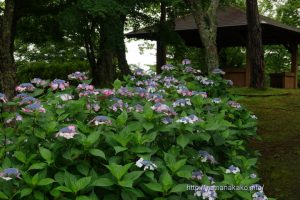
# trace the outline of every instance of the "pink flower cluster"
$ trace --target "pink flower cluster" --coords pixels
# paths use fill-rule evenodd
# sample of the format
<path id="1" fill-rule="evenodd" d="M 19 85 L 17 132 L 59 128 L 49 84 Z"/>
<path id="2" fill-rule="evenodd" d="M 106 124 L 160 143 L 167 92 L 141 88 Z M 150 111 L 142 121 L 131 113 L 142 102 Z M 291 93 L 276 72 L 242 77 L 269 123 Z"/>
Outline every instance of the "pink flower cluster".
<path id="1" fill-rule="evenodd" d="M 30 83 L 23 83 L 21 84 L 15 88 L 17 92 L 31 92 L 36 88 Z"/>
<path id="2" fill-rule="evenodd" d="M 67 82 L 64 80 L 58 79 L 56 79 L 50 83 L 50 88 L 51 86 L 52 90 L 58 90 L 56 89 L 65 90 L 68 86 L 69 88 L 69 82 Z"/>

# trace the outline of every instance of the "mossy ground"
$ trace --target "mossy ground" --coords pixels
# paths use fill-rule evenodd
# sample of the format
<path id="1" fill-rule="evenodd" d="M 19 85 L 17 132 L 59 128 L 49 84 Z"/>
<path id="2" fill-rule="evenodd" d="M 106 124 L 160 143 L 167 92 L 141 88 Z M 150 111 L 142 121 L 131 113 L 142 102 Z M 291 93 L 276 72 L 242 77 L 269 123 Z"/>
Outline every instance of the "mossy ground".
<path id="1" fill-rule="evenodd" d="M 252 140 L 249 145 L 252 149 L 256 149 L 260 151 L 261 155 L 258 166 L 260 175 L 262 179 L 261 183 L 265 186 L 265 191 L 268 196 L 284 200 L 300 200 L 300 89 L 295 90 L 270 89 L 266 92 L 275 94 L 275 96 L 264 96 L 262 90 L 246 89 L 239 89 L 239 90 L 249 94 L 255 94 L 262 93 L 257 97 L 243 97 L 238 101 L 255 113 L 258 118 L 258 134 L 261 138 L 261 140 Z M 287 92 L 288 94 L 281 96 L 276 95 Z"/>

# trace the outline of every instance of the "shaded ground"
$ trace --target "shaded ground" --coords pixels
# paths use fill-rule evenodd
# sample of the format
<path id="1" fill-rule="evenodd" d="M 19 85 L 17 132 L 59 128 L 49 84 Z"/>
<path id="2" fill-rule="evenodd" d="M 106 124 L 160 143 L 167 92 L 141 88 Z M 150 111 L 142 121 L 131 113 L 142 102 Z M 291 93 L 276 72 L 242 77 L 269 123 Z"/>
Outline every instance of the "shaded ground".
<path id="1" fill-rule="evenodd" d="M 245 97 L 238 101 L 255 113 L 258 118 L 258 133 L 261 137 L 262 141 L 255 140 L 250 143 L 251 148 L 259 150 L 262 155 L 259 160 L 259 171 L 262 178 L 262 182 L 265 186 L 265 191 L 267 196 L 274 197 L 281 200 L 300 200 L 300 90 L 281 90 L 279 93 L 288 91 L 289 94 L 284 96 L 252 97 Z"/>

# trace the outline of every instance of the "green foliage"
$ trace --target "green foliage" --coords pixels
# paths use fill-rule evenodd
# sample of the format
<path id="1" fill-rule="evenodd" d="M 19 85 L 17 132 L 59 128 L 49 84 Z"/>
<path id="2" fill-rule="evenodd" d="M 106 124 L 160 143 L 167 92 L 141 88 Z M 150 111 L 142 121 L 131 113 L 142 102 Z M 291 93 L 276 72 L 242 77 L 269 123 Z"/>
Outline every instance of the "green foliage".
<path id="1" fill-rule="evenodd" d="M 74 62 L 65 62 L 64 63 L 58 62 L 53 62 L 49 63 L 43 62 L 37 62 L 20 64 L 18 67 L 18 73 L 17 71 L 18 80 L 22 82 L 29 82 L 34 78 L 39 77 L 43 79 L 52 80 L 57 78 L 60 79 L 64 79 L 69 74 L 75 71 L 89 71 L 89 66 L 87 62 L 83 61 L 78 61 Z"/>
<path id="2" fill-rule="evenodd" d="M 1 158 L 0 172 L 8 168 L 18 168 L 20 175 L 5 181 L 0 173 L 0 197 L 4 199 L 102 199 L 183 199 L 195 199 L 194 195 L 195 191 L 187 191 L 187 185 L 249 185 L 259 182 L 257 178 L 250 178 L 250 174 L 254 172 L 256 159 L 246 147 L 246 140 L 255 136 L 256 122 L 251 113 L 236 103 L 226 91 L 227 82 L 218 75 L 203 77 L 190 66 L 179 65 L 173 71 L 165 71 L 159 76 L 136 73 L 136 77 L 126 76 L 124 81 L 115 81 L 113 90 L 76 89 L 73 85 L 63 90 L 36 86 L 41 92 L 38 99 L 45 111 L 28 112 L 27 107 L 16 98 L 7 103 L 1 103 L 0 108 L 15 105 L 15 112 L 1 112 L 0 132 Z M 255 191 L 216 191 L 219 199 L 239 199 L 251 196 Z M 241 171 L 237 173 L 226 173 L 226 169 L 231 165 L 237 166 Z M 191 105 L 178 105 L 174 104 L 178 99 L 191 102 Z M 201 170 L 204 174 L 199 178 L 193 177 L 193 172 Z M 59 96 L 63 94 L 73 95 L 73 99 L 64 100 Z M 170 117 L 174 120 L 168 124 L 164 122 L 165 117 Z M 23 116 L 22 120 L 16 120 L 16 112 Z M 91 108 L 91 104 L 97 104 L 101 110 Z M 136 90 L 137 85 L 144 88 L 143 92 Z M 136 108 L 137 104 L 141 106 L 141 110 Z M 208 84 L 204 80 L 214 81 Z M 184 120 L 190 115 L 189 121 Z M 168 85 L 171 78 L 172 85 Z M 196 91 L 204 93 L 190 93 Z M 96 94 L 85 95 L 91 92 Z"/>

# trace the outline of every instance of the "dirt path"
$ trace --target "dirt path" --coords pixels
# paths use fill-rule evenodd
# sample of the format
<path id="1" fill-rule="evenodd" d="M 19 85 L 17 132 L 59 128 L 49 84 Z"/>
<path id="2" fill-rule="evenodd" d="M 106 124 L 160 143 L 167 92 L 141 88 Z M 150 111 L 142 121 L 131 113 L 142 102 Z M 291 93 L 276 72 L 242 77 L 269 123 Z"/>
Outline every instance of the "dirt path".
<path id="1" fill-rule="evenodd" d="M 239 101 L 256 114 L 258 118 L 258 133 L 261 137 L 262 141 L 255 140 L 250 143 L 251 148 L 259 150 L 262 155 L 259 160 L 259 171 L 262 178 L 262 182 L 265 186 L 265 191 L 268 196 L 284 200 L 300 200 L 300 91 L 296 91 L 292 94 L 287 96 L 269 97 L 260 97 L 246 98 Z"/>

